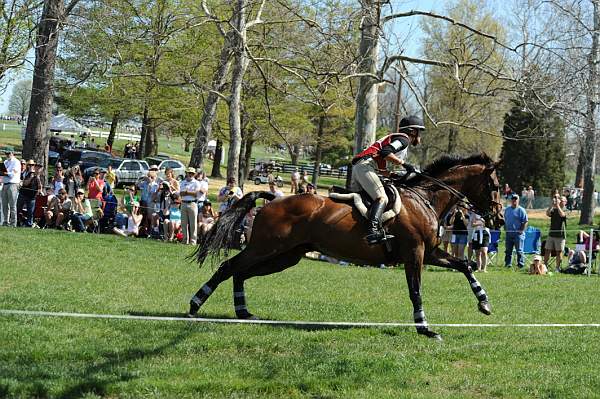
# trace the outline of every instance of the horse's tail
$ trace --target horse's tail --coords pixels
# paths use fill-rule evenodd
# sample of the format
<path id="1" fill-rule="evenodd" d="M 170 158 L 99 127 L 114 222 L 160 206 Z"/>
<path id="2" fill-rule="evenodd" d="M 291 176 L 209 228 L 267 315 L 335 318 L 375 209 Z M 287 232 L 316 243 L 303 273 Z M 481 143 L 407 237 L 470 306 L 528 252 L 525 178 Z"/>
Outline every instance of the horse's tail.
<path id="1" fill-rule="evenodd" d="M 248 212 L 254 207 L 257 199 L 262 198 L 270 201 L 274 199 L 275 195 L 270 192 L 265 191 L 249 192 L 235 203 L 218 218 L 214 226 L 203 236 L 199 239 L 195 254 L 197 261 L 201 267 L 208 256 L 218 258 L 220 254 L 221 250 L 227 250 L 240 244 L 234 241 L 240 236 L 235 231 L 241 228 L 242 221 Z"/>

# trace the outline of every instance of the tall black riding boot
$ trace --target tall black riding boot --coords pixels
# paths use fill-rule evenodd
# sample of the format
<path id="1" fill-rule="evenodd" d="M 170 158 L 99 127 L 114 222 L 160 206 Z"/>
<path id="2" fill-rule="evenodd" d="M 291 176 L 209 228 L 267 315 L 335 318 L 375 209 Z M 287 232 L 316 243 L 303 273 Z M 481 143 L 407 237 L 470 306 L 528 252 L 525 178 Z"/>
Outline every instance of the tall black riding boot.
<path id="1" fill-rule="evenodd" d="M 377 200 L 372 203 L 368 213 L 369 225 L 369 234 L 365 237 L 369 245 L 374 245 L 382 242 L 388 239 L 395 238 L 391 235 L 386 235 L 381 223 L 381 218 L 383 213 L 385 209 L 385 204 L 382 200 Z"/>

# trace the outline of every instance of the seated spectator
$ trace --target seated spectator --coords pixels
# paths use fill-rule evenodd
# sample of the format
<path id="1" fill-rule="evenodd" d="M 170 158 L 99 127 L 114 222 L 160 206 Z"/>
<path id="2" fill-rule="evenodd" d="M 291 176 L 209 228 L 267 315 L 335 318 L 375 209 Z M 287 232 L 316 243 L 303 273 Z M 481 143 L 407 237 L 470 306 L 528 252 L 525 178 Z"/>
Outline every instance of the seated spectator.
<path id="1" fill-rule="evenodd" d="M 542 257 L 539 255 L 535 255 L 533 259 L 533 263 L 530 265 L 529 274 L 536 275 L 546 275 L 547 273 L 547 269 L 546 265 L 542 262 Z"/>
<path id="2" fill-rule="evenodd" d="M 62 225 L 66 218 L 71 207 L 71 201 L 68 197 L 67 191 L 63 188 L 64 189 L 59 190 L 58 195 L 52 197 L 48 204 L 48 207 L 44 215 L 45 217 L 46 227 L 51 227 L 62 228 Z"/>
<path id="3" fill-rule="evenodd" d="M 489 229 L 485 227 L 485 221 L 478 215 L 476 213 L 472 223 L 473 229 L 471 240 L 471 244 L 476 256 L 477 271 L 487 272 L 487 255 L 490 238 L 490 233 Z"/>
<path id="4" fill-rule="evenodd" d="M 576 249 L 581 250 L 589 251 L 590 247 L 590 234 L 580 229 L 577 236 L 577 243 L 578 245 Z M 597 252 L 600 248 L 600 233 L 598 230 L 594 230 L 593 234 L 592 245 L 592 251 Z"/>
<path id="5" fill-rule="evenodd" d="M 142 222 L 143 216 L 140 211 L 140 204 L 135 200 L 132 204 L 132 211 L 129 213 L 128 211 L 127 226 L 125 230 L 123 230 L 117 227 L 113 227 L 113 232 L 118 235 L 125 237 L 132 236 L 138 236 L 140 226 Z"/>
<path id="6" fill-rule="evenodd" d="M 198 229 L 200 236 L 204 236 L 213 226 L 218 217 L 217 213 L 213 210 L 210 200 L 206 199 L 203 203 L 202 209 L 199 213 L 198 218 Z"/>
<path id="7" fill-rule="evenodd" d="M 101 170 L 95 170 L 93 174 L 90 178 L 87 185 L 88 193 L 88 199 L 94 199 L 102 201 L 102 197 L 105 184 L 106 184 L 103 177 L 105 174 L 104 172 L 101 177 Z"/>
<path id="8" fill-rule="evenodd" d="M 84 197 L 85 193 L 81 188 L 77 192 L 75 197 L 72 202 L 72 210 L 71 221 L 74 229 L 78 232 L 84 232 L 88 228 L 93 226 L 93 212 L 91 208 L 90 201 Z"/>
<path id="9" fill-rule="evenodd" d="M 565 252 L 567 252 L 568 260 L 568 267 L 560 272 L 568 274 L 584 274 L 587 268 L 587 256 L 585 251 L 577 251 L 569 250 L 566 247 Z"/>
<path id="10" fill-rule="evenodd" d="M 312 194 L 316 195 L 318 194 L 315 187 L 312 183 L 308 183 L 306 186 L 306 193 L 308 194 Z"/>
<path id="11" fill-rule="evenodd" d="M 112 190 L 110 189 L 110 185 L 106 184 L 107 189 L 103 197 L 103 203 L 104 205 L 102 209 L 103 213 L 99 221 L 99 225 L 102 232 L 107 232 L 111 230 L 114 224 L 117 213 L 118 201 Z"/>
<path id="12" fill-rule="evenodd" d="M 178 193 L 174 193 L 172 196 L 172 200 L 169 205 L 168 212 L 168 218 L 165 218 L 163 223 L 164 229 L 164 240 L 170 242 L 174 241 L 177 233 L 181 226 L 181 208 L 180 210 L 181 201 L 180 197 Z"/>

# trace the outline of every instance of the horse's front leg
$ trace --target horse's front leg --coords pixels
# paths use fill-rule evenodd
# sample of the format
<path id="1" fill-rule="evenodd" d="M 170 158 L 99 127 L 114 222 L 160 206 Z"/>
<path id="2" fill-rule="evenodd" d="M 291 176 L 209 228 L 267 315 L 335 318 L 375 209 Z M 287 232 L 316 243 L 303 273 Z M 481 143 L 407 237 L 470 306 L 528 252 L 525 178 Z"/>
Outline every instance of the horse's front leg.
<path id="1" fill-rule="evenodd" d="M 441 335 L 429 329 L 426 317 L 422 306 L 422 302 L 420 290 L 421 282 L 421 274 L 423 262 L 423 247 L 415 249 L 414 259 L 405 263 L 405 271 L 409 292 L 410 299 L 413 305 L 413 315 L 416 326 L 417 333 L 434 339 L 442 340 Z"/>
<path id="2" fill-rule="evenodd" d="M 479 311 L 487 315 L 491 315 L 491 307 L 486 292 L 475 277 L 473 275 L 471 266 L 476 264 L 467 260 L 461 260 L 436 247 L 436 248 L 425 256 L 425 263 L 431 265 L 454 269 L 463 273 L 467 279 L 470 285 L 472 290 L 478 301 L 478 307 Z"/>

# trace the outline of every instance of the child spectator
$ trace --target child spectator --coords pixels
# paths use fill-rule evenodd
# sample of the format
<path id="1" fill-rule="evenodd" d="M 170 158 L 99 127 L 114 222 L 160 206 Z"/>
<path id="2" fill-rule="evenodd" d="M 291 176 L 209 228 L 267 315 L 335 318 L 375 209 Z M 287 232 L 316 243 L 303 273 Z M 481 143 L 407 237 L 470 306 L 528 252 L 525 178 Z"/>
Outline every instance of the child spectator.
<path id="1" fill-rule="evenodd" d="M 181 226 L 181 209 L 180 211 L 181 200 L 179 194 L 175 193 L 172 196 L 172 200 L 169 206 L 168 211 L 168 215 L 169 217 L 164 220 L 164 240 L 170 242 L 174 241 L 177 233 Z"/>

